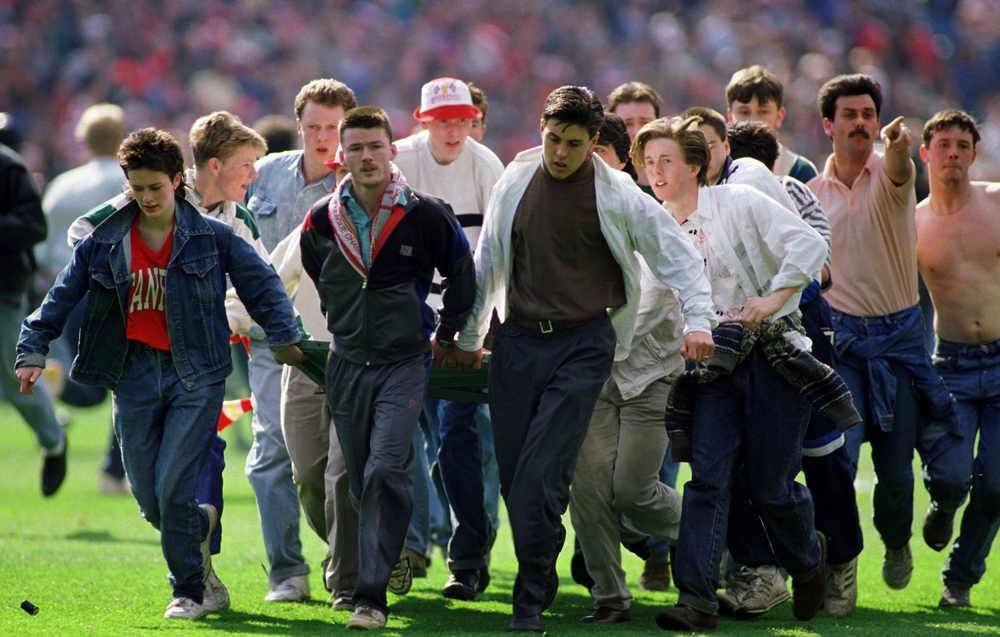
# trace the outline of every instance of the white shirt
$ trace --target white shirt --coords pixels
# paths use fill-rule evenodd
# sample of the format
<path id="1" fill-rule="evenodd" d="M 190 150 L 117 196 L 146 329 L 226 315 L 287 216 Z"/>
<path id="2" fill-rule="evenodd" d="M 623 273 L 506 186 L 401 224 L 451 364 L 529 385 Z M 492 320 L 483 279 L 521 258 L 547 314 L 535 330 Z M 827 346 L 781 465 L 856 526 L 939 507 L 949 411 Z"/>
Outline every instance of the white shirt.
<path id="1" fill-rule="evenodd" d="M 55 273 L 60 272 L 72 258 L 74 242 L 68 239 L 68 231 L 76 219 L 122 193 L 126 179 L 117 159 L 112 156 L 96 157 L 86 164 L 68 171 L 54 178 L 47 187 L 42 202 L 48 226 L 47 241 L 36 249 L 39 264 Z"/>
<path id="2" fill-rule="evenodd" d="M 685 333 L 692 331 L 710 332 L 717 325 L 712 308 L 711 288 L 704 274 L 703 262 L 672 217 L 650 197 L 643 193 L 627 174 L 611 169 L 602 161 L 594 161 L 594 175 L 597 204 L 602 233 L 615 259 L 623 270 L 627 303 L 613 312 L 611 317 L 617 336 L 616 361 L 626 357 L 631 350 L 641 297 L 639 255 L 643 258 L 657 279 L 678 291 L 686 324 Z M 507 293 L 510 284 L 513 252 L 511 239 L 514 216 L 521 198 L 542 160 L 542 148 L 538 147 L 520 153 L 507 167 L 494 189 L 475 256 L 477 288 L 476 300 L 468 322 L 461 332 L 456 344 L 465 351 L 479 350 L 487 331 L 493 306 L 502 318 L 507 318 Z"/>
<path id="3" fill-rule="evenodd" d="M 416 190 L 442 199 L 450 204 L 474 252 L 479 239 L 485 213 L 493 188 L 505 168 L 502 163 L 490 149 L 470 138 L 466 139 L 461 151 L 455 160 L 445 165 L 439 164 L 432 155 L 429 144 L 429 132 L 426 130 L 396 142 L 397 156 L 394 162 L 410 186 Z M 433 281 L 434 285 L 427 301 L 429 306 L 436 309 L 441 305 L 440 291 L 441 275 L 435 272 Z"/>

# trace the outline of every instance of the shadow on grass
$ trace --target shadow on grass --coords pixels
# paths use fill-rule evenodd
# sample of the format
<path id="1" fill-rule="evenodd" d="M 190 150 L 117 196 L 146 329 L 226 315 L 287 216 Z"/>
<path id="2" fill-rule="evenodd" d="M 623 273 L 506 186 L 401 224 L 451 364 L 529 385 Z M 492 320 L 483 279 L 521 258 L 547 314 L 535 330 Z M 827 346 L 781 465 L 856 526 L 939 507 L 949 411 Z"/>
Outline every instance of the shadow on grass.
<path id="1" fill-rule="evenodd" d="M 160 546 L 160 542 L 154 539 L 120 538 L 107 531 L 79 531 L 62 536 L 64 540 L 97 543 L 106 543 L 129 544 Z M 0 534 L 0 539 L 11 540 L 36 541 L 52 541 L 54 537 L 50 535 L 4 532 Z"/>
<path id="2" fill-rule="evenodd" d="M 740 635 L 761 634 L 792 634 L 796 631 L 805 631 L 809 634 L 828 635 L 857 635 L 860 630 L 864 635 L 892 637 L 903 635 L 910 637 L 923 636 L 993 634 L 1000 632 L 1000 610 L 983 606 L 979 608 L 945 609 L 929 605 L 923 605 L 912 611 L 892 611 L 858 606 L 849 617 L 838 619 L 828 617 L 821 611 L 807 623 L 794 619 L 790 600 L 766 614 L 755 619 L 744 621 L 719 617 L 717 631 Z M 643 625 L 655 627 L 655 616 L 661 605 L 633 602 L 631 626 L 639 627 Z M 984 600 L 984 604 L 993 603 Z"/>
<path id="3" fill-rule="evenodd" d="M 160 541 L 149 539 L 123 538 L 115 537 L 110 531 L 101 531 L 78 531 L 65 536 L 65 540 L 99 543 L 143 544 L 160 546 Z"/>
<path id="4" fill-rule="evenodd" d="M 312 619 L 293 619 L 255 613 L 228 610 L 216 615 L 212 615 L 198 621 L 214 630 L 247 634 L 278 635 L 304 635 L 323 634 L 329 632 L 335 622 Z"/>

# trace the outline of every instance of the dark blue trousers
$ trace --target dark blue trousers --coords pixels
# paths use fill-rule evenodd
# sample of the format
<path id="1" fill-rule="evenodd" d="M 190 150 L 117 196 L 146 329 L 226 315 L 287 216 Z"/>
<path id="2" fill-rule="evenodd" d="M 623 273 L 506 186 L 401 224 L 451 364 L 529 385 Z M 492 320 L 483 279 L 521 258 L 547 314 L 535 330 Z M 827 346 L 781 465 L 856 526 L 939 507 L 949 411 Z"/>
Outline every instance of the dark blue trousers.
<path id="1" fill-rule="evenodd" d="M 495 339 L 489 374 L 490 404 L 502 496 L 506 504 L 519 568 L 513 591 L 513 613 L 516 618 L 540 614 L 551 602 L 559 585 L 554 564 L 565 539 L 565 530 L 560 520 L 568 507 L 569 493 L 578 453 L 583 442 L 601 388 L 610 375 L 617 338 L 609 318 L 603 316 L 573 328 L 543 333 L 507 321 L 500 328 Z"/>

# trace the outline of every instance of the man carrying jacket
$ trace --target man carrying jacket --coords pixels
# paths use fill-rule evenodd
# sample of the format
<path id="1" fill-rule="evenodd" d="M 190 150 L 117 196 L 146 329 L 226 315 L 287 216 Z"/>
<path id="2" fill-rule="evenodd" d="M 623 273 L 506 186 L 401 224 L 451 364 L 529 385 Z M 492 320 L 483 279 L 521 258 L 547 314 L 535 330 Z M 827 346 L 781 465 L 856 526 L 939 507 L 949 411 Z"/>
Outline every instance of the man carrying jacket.
<path id="1" fill-rule="evenodd" d="M 385 111 L 376 107 L 360 107 L 346 112 L 337 127 L 349 173 L 332 194 L 316 203 L 304 220 L 301 242 L 303 267 L 316 284 L 334 340 L 326 371 L 328 404 L 345 457 L 351 488 L 351 497 L 359 511 L 359 571 L 353 599 L 355 609 L 347 628 L 366 630 L 385 627 L 388 612 L 386 588 L 400 595 L 409 591 L 410 570 L 405 557 L 400 560 L 412 507 L 414 466 L 413 438 L 425 393 L 431 350 L 435 364 L 441 364 L 475 299 L 475 277 L 469 245 L 448 204 L 411 189 L 392 161 L 396 155 L 391 124 Z M 425 302 L 436 267 L 445 281 L 436 336 L 432 310 Z"/>

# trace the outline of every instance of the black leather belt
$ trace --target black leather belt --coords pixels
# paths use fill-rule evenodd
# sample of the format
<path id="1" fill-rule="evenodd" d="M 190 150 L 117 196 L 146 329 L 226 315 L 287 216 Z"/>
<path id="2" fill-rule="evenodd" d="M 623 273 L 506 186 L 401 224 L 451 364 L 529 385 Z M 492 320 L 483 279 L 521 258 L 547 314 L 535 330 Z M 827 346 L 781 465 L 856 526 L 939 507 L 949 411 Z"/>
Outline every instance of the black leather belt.
<path id="1" fill-rule="evenodd" d="M 545 320 L 531 319 L 512 313 L 509 320 L 522 327 L 545 334 L 555 331 L 565 330 L 600 321 L 607 317 L 607 311 L 592 317 L 581 320 Z"/>

